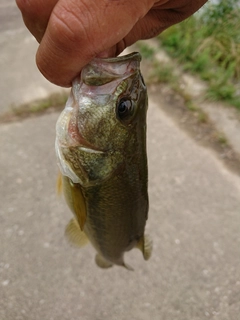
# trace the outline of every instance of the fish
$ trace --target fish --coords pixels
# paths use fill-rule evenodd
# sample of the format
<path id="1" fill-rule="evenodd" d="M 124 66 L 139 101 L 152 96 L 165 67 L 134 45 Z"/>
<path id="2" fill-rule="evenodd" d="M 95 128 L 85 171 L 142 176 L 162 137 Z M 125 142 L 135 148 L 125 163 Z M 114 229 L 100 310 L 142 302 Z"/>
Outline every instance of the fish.
<path id="1" fill-rule="evenodd" d="M 81 247 L 90 241 L 96 251 L 95 261 L 100 268 L 108 268 L 114 265 L 122 266 L 129 270 L 133 270 L 124 260 L 124 254 L 134 248 L 140 249 L 146 261 L 150 258 L 152 250 L 152 240 L 145 232 L 145 227 L 148 216 L 149 203 L 148 196 L 148 173 L 146 143 L 146 122 L 148 103 L 147 89 L 140 71 L 141 56 L 137 51 L 127 55 L 111 58 L 96 58 L 83 68 L 80 75 L 73 82 L 71 92 L 64 109 L 57 120 L 55 146 L 58 164 L 61 171 L 58 182 L 58 188 L 63 190 L 67 205 L 73 213 L 73 217 L 66 227 L 65 234 L 70 243 L 76 246 Z"/>

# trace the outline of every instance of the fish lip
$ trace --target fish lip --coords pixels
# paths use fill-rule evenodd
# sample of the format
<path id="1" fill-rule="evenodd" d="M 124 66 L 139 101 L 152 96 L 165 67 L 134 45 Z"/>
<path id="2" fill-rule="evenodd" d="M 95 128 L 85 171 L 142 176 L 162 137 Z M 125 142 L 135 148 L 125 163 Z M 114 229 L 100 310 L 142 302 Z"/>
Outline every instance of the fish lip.
<path id="1" fill-rule="evenodd" d="M 86 151 L 92 153 L 104 153 L 107 151 L 100 148 L 99 148 L 92 144 L 84 138 L 80 132 L 79 130 L 78 132 L 78 136 L 80 139 L 76 142 L 79 142 L 75 146 L 84 151 Z"/>
<path id="2" fill-rule="evenodd" d="M 86 140 L 79 132 L 79 136 L 78 134 L 79 140 L 75 140 L 76 143 L 73 144 L 72 147 L 76 147 L 84 151 L 87 151 L 93 153 L 104 153 L 105 151 L 93 145 Z"/>
<path id="3" fill-rule="evenodd" d="M 69 145 L 69 144 L 62 147 L 74 147 L 86 152 L 93 153 L 106 153 L 106 150 L 101 149 L 91 144 L 86 140 L 85 141 L 84 138 L 80 140 L 82 141 L 75 141 Z"/>
<path id="4" fill-rule="evenodd" d="M 122 80 L 127 78 L 133 74 L 139 72 L 140 68 L 141 55 L 137 52 L 134 52 L 127 55 L 120 56 L 116 57 L 104 58 L 100 58 L 96 57 L 83 68 L 80 76 L 81 80 L 85 85 L 90 86 L 101 86 L 115 80 Z M 79 78 L 77 77 L 73 82 L 73 87 L 76 82 L 77 83 Z"/>
<path id="5" fill-rule="evenodd" d="M 115 63 L 129 61 L 127 60 L 134 61 L 141 61 L 141 56 L 139 52 L 131 52 L 133 53 L 128 53 L 130 54 L 115 57 L 103 58 L 99 58 L 97 57 L 92 60 L 94 61 L 98 61 L 98 60 L 102 62 L 106 62 Z"/>
<path id="6" fill-rule="evenodd" d="M 68 134 L 70 138 L 71 141 L 70 144 L 66 145 L 66 147 L 77 147 L 86 151 L 94 153 L 102 153 L 106 152 L 100 148 L 97 147 L 92 144 L 85 138 L 84 137 L 80 131 L 76 122 L 70 120 L 69 124 L 68 125 Z"/>
<path id="7" fill-rule="evenodd" d="M 85 152 L 94 153 L 98 153 L 102 154 L 107 152 L 99 149 L 94 148 L 90 148 L 83 145 L 80 145 L 76 146 L 77 148 Z"/>
<path id="8" fill-rule="evenodd" d="M 63 112 L 59 118 L 56 125 L 56 129 L 57 133 L 56 138 L 57 143 L 60 148 L 80 148 L 84 150 L 84 151 L 99 153 L 105 153 L 107 150 L 98 147 L 89 142 L 83 135 L 79 129 L 77 121 L 78 115 L 78 114 L 77 110 L 71 110 L 71 111 L 67 113 L 65 119 L 64 118 L 64 112 L 66 113 L 66 111 L 64 111 Z M 63 131 L 64 129 L 64 134 L 60 131 Z"/>

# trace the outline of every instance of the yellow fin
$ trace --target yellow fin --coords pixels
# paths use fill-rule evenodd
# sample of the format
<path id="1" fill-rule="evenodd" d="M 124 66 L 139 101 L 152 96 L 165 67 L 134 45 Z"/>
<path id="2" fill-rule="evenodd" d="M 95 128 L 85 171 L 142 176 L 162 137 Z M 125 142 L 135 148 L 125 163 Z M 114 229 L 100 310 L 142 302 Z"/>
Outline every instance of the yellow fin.
<path id="1" fill-rule="evenodd" d="M 144 259 L 147 260 L 151 257 L 153 244 L 151 239 L 148 235 L 144 235 L 143 238 L 142 236 L 136 246 L 139 250 L 140 249 L 143 254 Z"/>
<path id="2" fill-rule="evenodd" d="M 83 230 L 85 222 L 86 222 L 86 215 L 87 217 L 85 199 L 82 192 L 80 184 L 74 183 L 67 177 L 63 176 L 63 186 L 65 198 L 68 205 L 75 215 L 79 224 L 81 230 Z"/>
<path id="3" fill-rule="evenodd" d="M 86 235 L 83 231 L 81 231 L 78 223 L 76 219 L 75 220 L 74 218 L 70 220 L 66 227 L 65 231 L 65 235 L 69 242 L 73 245 L 79 247 L 81 247 L 87 244 L 88 240 L 87 236 Z"/>
<path id="4" fill-rule="evenodd" d="M 112 263 L 108 261 L 99 254 L 96 254 L 95 259 L 96 264 L 101 268 L 109 268 L 113 266 L 113 264 Z"/>
<path id="5" fill-rule="evenodd" d="M 56 183 L 56 188 L 58 196 L 59 195 L 62 193 L 63 187 L 62 175 L 61 175 L 60 171 L 59 171 Z"/>

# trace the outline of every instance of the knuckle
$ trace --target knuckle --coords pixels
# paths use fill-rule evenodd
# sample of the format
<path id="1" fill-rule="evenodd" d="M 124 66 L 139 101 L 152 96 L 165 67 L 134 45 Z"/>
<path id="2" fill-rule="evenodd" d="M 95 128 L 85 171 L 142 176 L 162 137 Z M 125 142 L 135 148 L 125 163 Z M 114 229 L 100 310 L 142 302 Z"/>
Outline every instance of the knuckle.
<path id="1" fill-rule="evenodd" d="M 51 17 L 51 25 L 48 29 L 51 34 L 51 38 L 54 39 L 55 44 L 62 50 L 69 52 L 70 56 L 72 54 L 74 49 L 75 53 L 81 51 L 81 53 L 85 52 L 93 53 L 94 41 L 94 35 L 92 31 L 92 27 L 90 25 L 92 19 L 85 14 L 83 19 L 82 14 L 78 14 L 78 12 L 67 11 L 62 8 L 60 9 L 56 8 L 59 10 L 54 10 Z"/>
<path id="2" fill-rule="evenodd" d="M 59 40 L 63 42 L 67 39 L 68 41 L 75 42 L 79 40 L 79 37 L 77 32 L 76 31 L 76 22 L 71 15 L 67 14 L 67 15 L 60 11 L 54 11 L 51 18 L 51 32 L 56 39 L 58 38 Z"/>
<path id="3" fill-rule="evenodd" d="M 75 13 L 72 8 L 68 8 L 66 3 L 65 7 L 64 5 L 59 6 L 53 10 L 51 18 L 52 22 L 52 30 L 55 34 L 59 35 L 60 34 L 62 38 L 67 38 L 67 40 L 73 42 L 78 41 L 76 42 L 81 41 L 80 40 L 82 36 L 81 32 L 83 28 L 81 18 L 81 14 L 78 14 L 77 9 L 77 7 Z"/>

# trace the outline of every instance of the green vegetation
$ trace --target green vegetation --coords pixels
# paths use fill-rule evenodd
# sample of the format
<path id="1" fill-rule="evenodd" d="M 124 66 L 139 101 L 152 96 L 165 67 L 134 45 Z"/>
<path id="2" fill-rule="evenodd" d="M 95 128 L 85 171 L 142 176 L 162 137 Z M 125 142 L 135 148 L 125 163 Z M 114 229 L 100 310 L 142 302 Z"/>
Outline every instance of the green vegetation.
<path id="1" fill-rule="evenodd" d="M 60 92 L 62 93 L 58 93 L 52 94 L 47 97 L 43 99 L 36 100 L 32 102 L 27 103 L 17 106 L 12 105 L 11 110 L 5 113 L 0 116 L 0 123 L 3 123 L 26 118 L 32 115 L 35 115 L 44 113 L 45 111 L 62 110 L 67 100 L 67 93 L 65 92 Z"/>
<path id="2" fill-rule="evenodd" d="M 201 12 L 193 16 L 185 21 L 170 28 L 164 32 L 158 37 L 161 44 L 171 56 L 178 59 L 182 65 L 184 70 L 199 74 L 202 79 L 208 82 L 207 98 L 214 100 L 223 100 L 235 106 L 240 109 L 240 90 L 239 86 L 240 74 L 240 14 L 239 0 L 222 0 L 217 4 L 212 4 L 210 1 Z"/>
<path id="3" fill-rule="evenodd" d="M 177 82 L 178 79 L 174 72 L 174 67 L 172 64 L 168 63 L 161 65 L 155 60 L 153 60 L 152 63 L 152 68 L 151 66 L 152 71 L 149 75 L 149 81 L 152 83 L 157 83 L 161 82 L 162 83 L 166 83 L 173 87 L 177 85 L 178 81 Z M 142 55 L 141 47 L 140 50 L 140 51 Z"/>
<path id="4" fill-rule="evenodd" d="M 28 114 L 40 113 L 50 108 L 62 108 L 62 106 L 66 103 L 67 99 L 67 94 L 64 92 L 60 93 L 55 93 L 50 95 L 46 98 L 41 99 L 31 102 L 32 103 L 23 104 L 17 107 L 13 106 L 12 109 L 13 114 L 17 116 L 24 116 L 25 114 L 30 115 Z"/>
<path id="5" fill-rule="evenodd" d="M 197 118 L 200 123 L 206 123 L 208 122 L 208 118 L 207 114 L 196 105 L 193 100 L 191 96 L 187 93 L 185 91 L 181 86 L 179 81 L 179 77 L 176 73 L 172 64 L 168 63 L 162 65 L 155 59 L 153 59 L 151 68 L 152 70 L 148 76 L 147 81 L 147 82 L 154 83 L 163 83 L 168 85 L 176 93 L 182 98 L 187 109 L 195 114 Z M 142 55 L 142 48 L 138 47 Z"/>
<path id="6" fill-rule="evenodd" d="M 228 142 L 227 139 L 223 133 L 218 133 L 217 136 L 218 142 L 222 145 L 227 145 Z"/>
<path id="7" fill-rule="evenodd" d="M 152 59 L 155 53 L 155 50 L 154 49 L 149 47 L 147 44 L 143 43 L 139 43 L 138 45 L 139 49 L 141 52 L 142 57 L 149 60 Z"/>

